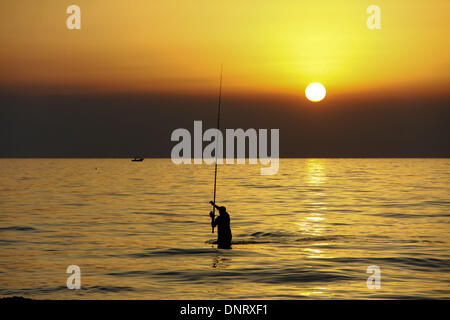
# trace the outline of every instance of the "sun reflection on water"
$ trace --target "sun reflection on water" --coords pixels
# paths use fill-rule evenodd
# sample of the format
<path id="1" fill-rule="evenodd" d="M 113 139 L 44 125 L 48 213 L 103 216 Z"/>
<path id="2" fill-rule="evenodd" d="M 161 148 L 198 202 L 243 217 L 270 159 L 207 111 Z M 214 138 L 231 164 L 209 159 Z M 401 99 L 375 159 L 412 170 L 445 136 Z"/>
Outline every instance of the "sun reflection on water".
<path id="1" fill-rule="evenodd" d="M 306 184 L 306 190 L 305 205 L 308 215 L 302 217 L 300 222 L 296 224 L 300 226 L 300 231 L 304 234 L 314 236 L 318 236 L 322 234 L 323 228 L 323 223 L 326 219 L 323 213 L 327 209 L 326 204 L 321 198 L 323 194 L 323 191 L 321 187 L 326 182 L 325 165 L 325 161 L 322 159 L 307 159 L 305 162 L 305 175 L 304 179 Z"/>
<path id="2" fill-rule="evenodd" d="M 319 185 L 325 183 L 326 179 L 325 170 L 325 160 L 321 159 L 307 159 L 305 164 L 306 168 L 306 174 L 305 178 L 308 185 L 310 186 Z"/>

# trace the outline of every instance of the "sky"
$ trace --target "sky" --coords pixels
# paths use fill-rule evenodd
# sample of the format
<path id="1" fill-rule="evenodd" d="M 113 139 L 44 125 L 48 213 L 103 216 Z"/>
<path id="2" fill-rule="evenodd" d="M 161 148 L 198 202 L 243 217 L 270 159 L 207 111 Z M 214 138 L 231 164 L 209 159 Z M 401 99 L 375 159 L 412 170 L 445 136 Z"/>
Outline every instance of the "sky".
<path id="1" fill-rule="evenodd" d="M 265 128 L 280 128 L 280 153 L 285 156 L 449 156 L 449 137 L 450 40 L 449 1 L 445 0 L 377 0 L 369 2 L 360 0 L 274 1 L 215 1 L 207 0 L 185 1 L 105 1 L 31 1 L 17 0 L 0 2 L 0 125 L 0 157 L 25 156 L 127 156 L 138 153 L 150 156 L 170 156 L 170 132 L 181 125 L 190 129 L 194 120 L 214 121 L 220 69 L 223 63 L 223 108 L 225 123 L 230 126 Z M 310 82 L 320 82 L 327 88 L 327 97 L 320 104 L 305 101 L 304 90 Z M 68 30 L 66 7 L 76 3 L 81 9 L 81 30 Z M 381 9 L 381 30 L 368 30 L 366 7 L 376 3 Z"/>

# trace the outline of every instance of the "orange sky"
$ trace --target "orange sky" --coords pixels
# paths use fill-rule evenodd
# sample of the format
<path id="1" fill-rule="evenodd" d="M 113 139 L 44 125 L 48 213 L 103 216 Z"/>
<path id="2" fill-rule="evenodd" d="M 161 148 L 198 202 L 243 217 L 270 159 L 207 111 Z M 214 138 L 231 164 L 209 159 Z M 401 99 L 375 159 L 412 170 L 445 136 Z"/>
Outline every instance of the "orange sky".
<path id="1" fill-rule="evenodd" d="M 325 85 L 329 94 L 344 94 L 372 90 L 448 92 L 450 63 L 449 22 L 450 1 L 446 0 L 378 0 L 369 2 L 358 0 L 337 1 L 333 0 L 313 1 L 215 1 L 207 0 L 185 1 L 150 1 L 146 0 L 124 1 L 88 0 L 66 1 L 17 1 L 0 2 L 0 61 L 1 67 L 0 88 L 30 88 L 54 91 L 97 92 L 217 92 L 220 64 L 224 63 L 224 86 L 230 92 L 257 92 L 291 94 L 302 94 L 307 83 L 318 81 Z M 382 8 L 381 30 L 368 30 L 366 26 L 366 7 L 374 3 Z M 67 16 L 66 9 L 71 3 L 81 6 L 82 30 L 68 30 L 65 23 Z"/>

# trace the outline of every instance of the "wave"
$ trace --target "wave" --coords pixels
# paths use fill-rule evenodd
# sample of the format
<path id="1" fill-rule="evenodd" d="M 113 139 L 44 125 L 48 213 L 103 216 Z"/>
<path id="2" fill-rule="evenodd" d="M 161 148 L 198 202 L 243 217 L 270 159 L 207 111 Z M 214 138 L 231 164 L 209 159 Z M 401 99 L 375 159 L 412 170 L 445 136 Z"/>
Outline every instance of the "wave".
<path id="1" fill-rule="evenodd" d="M 10 290 L 0 289 L 0 295 L 5 296 L 11 296 L 19 298 L 28 299 L 22 297 L 41 295 L 52 294 L 60 292 L 66 293 L 69 291 L 66 286 L 60 286 L 50 287 L 28 288 L 14 290 Z M 84 294 L 88 292 L 93 293 L 107 293 L 114 292 L 135 291 L 136 289 L 132 287 L 126 286 L 101 286 L 97 285 L 93 286 L 86 286 L 82 284 L 81 289 L 73 291 L 73 293 L 78 293 Z"/>
<path id="2" fill-rule="evenodd" d="M 246 268 L 229 270 L 224 269 L 212 271 L 167 271 L 153 272 L 152 276 L 164 278 L 164 281 L 183 282 L 199 282 L 224 281 L 229 280 L 238 281 L 243 283 L 248 282 L 274 284 L 298 283 L 315 282 L 323 282 L 346 281 L 355 279 L 354 277 L 337 272 L 328 271 L 306 270 L 300 267 L 298 268 L 291 268 L 251 269 Z"/>
<path id="3" fill-rule="evenodd" d="M 273 188 L 284 188 L 284 186 L 280 185 L 260 185 L 248 184 L 244 184 L 239 186 L 249 188 L 258 188 L 262 189 Z"/>
<path id="4" fill-rule="evenodd" d="M 419 218 L 438 217 L 450 217 L 450 213 L 434 214 L 415 214 L 397 213 L 376 213 L 374 214 L 370 214 L 373 216 L 389 218 L 401 218 L 399 219 L 406 218 Z"/>
<path id="5" fill-rule="evenodd" d="M 381 265 L 396 265 L 404 267 L 408 267 L 411 269 L 434 272 L 438 270 L 444 272 L 450 272 L 450 259 L 424 258 L 418 258 L 406 257 L 400 258 L 394 257 L 372 258 L 360 258 L 345 257 L 341 258 L 332 258 L 330 262 L 342 264 L 350 264 L 354 263 L 363 264 L 370 265 L 368 264 Z"/>
<path id="6" fill-rule="evenodd" d="M 0 232 L 5 231 L 35 231 L 36 229 L 31 227 L 23 226 L 12 226 L 10 227 L 6 227 L 0 228 Z"/>
<path id="7" fill-rule="evenodd" d="M 135 214 L 139 214 L 150 215 L 154 215 L 171 216 L 177 216 L 177 214 L 164 212 L 147 212 L 135 211 L 130 213 Z"/>
<path id="8" fill-rule="evenodd" d="M 232 245 L 260 244 L 277 243 L 294 243 L 303 242 L 326 241 L 332 241 L 340 239 L 346 237 L 342 235 L 319 236 L 315 236 L 299 237 L 293 234 L 282 232 L 255 232 L 249 235 L 241 235 L 232 240 Z M 211 244 L 217 244 L 217 239 L 211 239 L 204 242 L 206 243 Z"/>
<path id="9" fill-rule="evenodd" d="M 178 255 L 198 255 L 207 254 L 207 255 L 211 254 L 211 250 L 209 249 L 191 249 L 173 248 L 169 248 L 171 249 L 159 250 L 150 250 L 146 252 L 127 254 L 128 257 L 137 258 L 142 258 L 154 256 L 169 255 L 167 256 Z"/>

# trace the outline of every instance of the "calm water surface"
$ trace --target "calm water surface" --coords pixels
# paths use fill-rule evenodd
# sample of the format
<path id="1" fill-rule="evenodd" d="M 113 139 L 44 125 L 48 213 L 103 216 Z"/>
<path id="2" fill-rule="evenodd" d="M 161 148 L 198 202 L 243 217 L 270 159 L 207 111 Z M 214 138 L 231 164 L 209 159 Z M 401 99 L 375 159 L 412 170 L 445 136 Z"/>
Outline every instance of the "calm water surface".
<path id="1" fill-rule="evenodd" d="M 260 176 L 258 165 L 220 165 L 217 201 L 226 206 L 231 216 L 234 245 L 232 250 L 218 250 L 211 242 L 217 234 L 211 234 L 208 201 L 212 199 L 213 166 L 184 165 L 176 166 L 168 159 L 148 159 L 141 163 L 132 162 L 127 159 L 0 159 L 0 296 L 18 295 L 31 298 L 74 299 L 313 299 L 390 298 L 450 298 L 450 174 L 450 159 L 281 159 L 279 174 L 272 176 Z M 66 286 L 66 267 L 74 264 L 81 268 L 81 290 L 69 290 Z M 372 264 L 381 268 L 381 289 L 369 290 L 366 285 L 367 269 Z"/>

